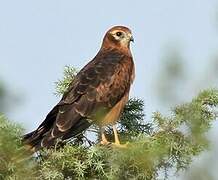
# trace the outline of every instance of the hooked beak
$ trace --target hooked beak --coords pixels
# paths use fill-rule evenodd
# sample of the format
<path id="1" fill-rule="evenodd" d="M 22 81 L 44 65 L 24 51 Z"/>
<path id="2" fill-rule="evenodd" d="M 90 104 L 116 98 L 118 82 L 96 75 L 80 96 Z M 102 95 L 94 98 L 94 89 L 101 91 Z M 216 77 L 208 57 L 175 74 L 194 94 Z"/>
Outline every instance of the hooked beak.
<path id="1" fill-rule="evenodd" d="M 134 42 L 134 39 L 132 35 L 131 34 L 130 41 L 133 42 Z"/>

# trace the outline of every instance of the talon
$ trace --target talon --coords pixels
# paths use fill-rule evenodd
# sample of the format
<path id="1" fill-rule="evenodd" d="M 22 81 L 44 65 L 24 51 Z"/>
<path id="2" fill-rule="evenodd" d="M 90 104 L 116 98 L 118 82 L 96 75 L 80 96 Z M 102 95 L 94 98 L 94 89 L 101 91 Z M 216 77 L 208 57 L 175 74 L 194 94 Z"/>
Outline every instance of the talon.
<path id="1" fill-rule="evenodd" d="M 100 144 L 105 145 L 109 145 L 111 143 L 107 141 L 101 141 Z"/>
<path id="2" fill-rule="evenodd" d="M 104 133 L 105 129 L 104 131 L 104 128 L 101 128 L 101 140 L 100 144 L 102 145 L 106 145 L 107 146 L 111 144 L 112 143 L 108 141 Z"/>
<path id="3" fill-rule="evenodd" d="M 119 144 L 121 143 L 117 144 L 119 143 L 113 143 L 111 144 L 115 147 L 122 148 L 127 148 L 128 143 L 124 144 Z"/>

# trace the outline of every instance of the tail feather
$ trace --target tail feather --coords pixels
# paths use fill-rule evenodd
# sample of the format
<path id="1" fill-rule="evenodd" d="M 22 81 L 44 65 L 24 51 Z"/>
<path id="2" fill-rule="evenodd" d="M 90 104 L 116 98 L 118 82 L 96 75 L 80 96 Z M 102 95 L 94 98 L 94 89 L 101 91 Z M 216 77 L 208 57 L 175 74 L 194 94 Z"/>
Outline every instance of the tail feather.
<path id="1" fill-rule="evenodd" d="M 79 119 L 81 120 L 67 132 L 62 138 L 63 140 L 73 137 L 75 137 L 83 132 L 88 128 L 92 125 L 91 124 L 87 119 L 83 118 L 84 119 Z"/>
<path id="2" fill-rule="evenodd" d="M 26 134 L 23 136 L 23 140 L 24 144 L 26 144 L 30 150 L 36 151 L 40 149 L 41 147 L 41 142 L 42 140 L 50 130 L 52 127 L 56 119 L 56 117 L 58 113 L 58 106 L 55 106 L 46 117 L 46 118 L 40 125 L 36 130 Z"/>
<path id="3" fill-rule="evenodd" d="M 36 130 L 26 134 L 23 137 L 23 141 L 27 146 L 27 148 L 34 152 L 37 151 L 43 147 L 49 148 L 55 145 L 57 138 L 61 138 L 63 140 L 73 137 L 75 137 L 80 134 L 90 126 L 92 124 L 85 118 L 81 118 L 77 120 L 77 123 L 73 124 L 73 126 L 67 130 L 62 132 L 60 130 L 59 133 L 53 133 L 54 129 L 57 128 L 56 123 L 56 119 L 58 115 L 59 109 L 58 111 L 57 105 L 47 116 L 45 120 L 43 122 Z"/>

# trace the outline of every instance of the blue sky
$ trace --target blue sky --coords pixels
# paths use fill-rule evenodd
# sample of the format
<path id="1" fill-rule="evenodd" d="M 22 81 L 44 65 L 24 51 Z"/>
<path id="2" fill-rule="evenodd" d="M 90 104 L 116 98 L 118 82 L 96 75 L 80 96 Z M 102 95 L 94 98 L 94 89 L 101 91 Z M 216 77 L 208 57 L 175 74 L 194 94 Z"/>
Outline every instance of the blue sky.
<path id="1" fill-rule="evenodd" d="M 47 113 L 58 100 L 54 95 L 54 82 L 61 78 L 64 65 L 72 65 L 79 69 L 94 57 L 100 46 L 105 31 L 112 26 L 117 25 L 124 25 L 131 28 L 135 38 L 135 42 L 132 46 L 136 67 L 136 79 L 130 95 L 145 99 L 146 109 L 146 113 L 149 114 L 161 107 L 155 100 L 152 84 L 159 71 L 162 56 L 164 52 L 165 48 L 168 44 L 180 44 L 185 57 L 192 61 L 187 62 L 197 73 L 201 73 L 202 68 L 211 56 L 216 52 L 218 43 L 216 22 L 217 2 L 212 0 L 192 1 L 188 0 L 178 1 L 173 0 L 137 1 L 118 1 L 112 0 L 108 2 L 99 0 L 87 1 L 40 1 L 22 1 L 0 1 L 0 60 L 1 64 L 0 69 L 0 76 L 6 83 L 11 91 L 19 95 L 21 103 L 16 106 L 7 115 L 14 120 L 20 122 L 29 130 L 35 128 L 44 118 Z"/>
<path id="2" fill-rule="evenodd" d="M 200 76 L 203 70 L 203 68 L 216 53 L 218 45 L 217 26 L 216 17 L 218 9 L 218 2 L 214 0 L 158 0 L 150 1 L 146 0 L 136 1 L 119 1 L 113 0 L 107 1 L 97 0 L 87 1 L 83 0 L 79 1 L 65 0 L 66 1 L 48 0 L 39 0 L 35 1 L 25 0 L 14 1 L 10 0 L 1 0 L 0 6 L 0 77 L 4 80 L 11 92 L 17 94 L 20 99 L 20 103 L 15 104 L 7 116 L 15 121 L 22 123 L 28 131 L 36 128 L 53 106 L 58 102 L 59 98 L 54 96 L 54 82 L 62 77 L 63 67 L 66 65 L 72 65 L 79 69 L 94 57 L 100 46 L 105 31 L 112 26 L 117 25 L 124 25 L 132 29 L 135 41 L 132 48 L 136 66 L 136 78 L 130 96 L 143 98 L 145 101 L 145 110 L 148 120 L 152 112 L 162 108 L 155 98 L 153 83 L 160 70 L 162 56 L 168 45 L 174 46 L 179 45 L 188 65 L 193 71 L 193 76 Z M 213 134 L 216 134 L 218 127 L 213 128 Z"/>

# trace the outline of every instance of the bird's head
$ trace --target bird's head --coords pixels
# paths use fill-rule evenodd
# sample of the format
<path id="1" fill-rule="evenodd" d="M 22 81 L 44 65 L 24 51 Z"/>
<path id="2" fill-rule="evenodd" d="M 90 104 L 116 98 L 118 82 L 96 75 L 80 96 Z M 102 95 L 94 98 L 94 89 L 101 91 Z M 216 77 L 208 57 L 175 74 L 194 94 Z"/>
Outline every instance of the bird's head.
<path id="1" fill-rule="evenodd" d="M 118 48 L 126 50 L 129 49 L 130 44 L 131 40 L 133 42 L 134 40 L 130 29 L 124 26 L 115 26 L 108 30 L 104 37 L 102 46 L 108 48 L 106 47 L 111 47 Z"/>

